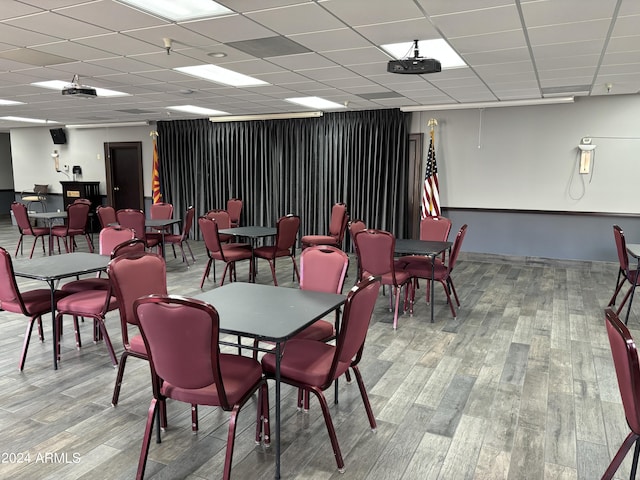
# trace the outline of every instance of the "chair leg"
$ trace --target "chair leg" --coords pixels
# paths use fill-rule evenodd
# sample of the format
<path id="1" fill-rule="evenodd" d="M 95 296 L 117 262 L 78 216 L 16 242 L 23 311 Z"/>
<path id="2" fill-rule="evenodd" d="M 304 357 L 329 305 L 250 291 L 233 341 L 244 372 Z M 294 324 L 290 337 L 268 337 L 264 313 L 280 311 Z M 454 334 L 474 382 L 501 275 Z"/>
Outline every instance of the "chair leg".
<path id="1" fill-rule="evenodd" d="M 377 426 L 376 421 L 371 407 L 361 374 L 357 365 L 351 367 L 354 372 L 365 408 L 369 421 L 372 431 L 376 432 Z"/>
<path id="2" fill-rule="evenodd" d="M 185 239 L 184 243 L 187 247 L 192 257 L 193 263 L 197 262 L 196 261 L 195 257 L 189 244 Z"/>
<path id="3" fill-rule="evenodd" d="M 84 233 L 90 253 L 92 253 L 94 252 L 94 248 L 89 235 L 86 233 Z"/>
<path id="4" fill-rule="evenodd" d="M 157 409 L 157 399 L 153 398 L 149 407 L 146 425 L 138 466 L 136 477 L 137 480 L 142 480 L 144 476 L 152 432 L 153 428 L 153 424 Z"/>
<path id="5" fill-rule="evenodd" d="M 226 451 L 224 468 L 223 477 L 224 480 L 229 480 L 230 476 L 234 446 L 237 421 L 238 413 L 239 415 L 240 406 L 236 404 L 231 412 L 231 416 L 229 421 L 229 425 L 227 441 L 227 447 Z"/>
<path id="6" fill-rule="evenodd" d="M 390 286 L 390 290 L 394 294 L 389 296 L 391 298 L 395 297 L 395 305 L 394 314 L 393 329 L 396 330 L 397 328 L 398 315 L 400 296 L 400 287 L 398 287 Z"/>
<path id="7" fill-rule="evenodd" d="M 269 259 L 269 263 L 272 275 L 273 281 L 275 286 L 279 286 L 278 285 L 275 268 L 275 259 L 272 260 L 274 261 L 270 260 Z"/>
<path id="8" fill-rule="evenodd" d="M 440 280 L 440 282 L 443 286 L 447 299 L 447 301 L 450 307 L 454 321 L 457 317 L 456 312 L 448 289 L 446 284 L 444 281 Z"/>
<path id="9" fill-rule="evenodd" d="M 192 427 L 192 432 L 197 432 L 199 427 L 198 424 L 198 408 L 197 404 L 192 404 L 191 407 Z"/>
<path id="10" fill-rule="evenodd" d="M 635 432 L 630 432 L 623 442 L 604 474 L 601 478 L 601 480 L 609 480 L 613 479 L 614 475 L 618 469 L 632 445 L 636 442 L 636 450 L 638 449 L 637 442 L 640 436 L 634 433 Z"/>
<path id="11" fill-rule="evenodd" d="M 23 236 L 21 233 L 19 239 L 14 256 L 15 257 L 17 257 L 18 253 L 23 242 Z M 21 249 L 21 254 L 23 253 Z"/>
<path id="12" fill-rule="evenodd" d="M 338 469 L 340 473 L 344 473 L 344 462 L 341 453 L 333 423 L 331 418 L 326 399 L 321 391 L 315 387 L 311 387 L 308 391 L 312 391 L 318 399 L 320 404 L 325 422 L 332 446 Z"/>
<path id="13" fill-rule="evenodd" d="M 122 354 L 119 362 L 117 375 L 111 403 L 114 408 L 118 403 L 120 390 L 127 358 L 129 357 L 129 353 L 126 349 Z"/>
<path id="14" fill-rule="evenodd" d="M 33 255 L 35 247 L 37 242 L 37 238 L 34 238 L 34 243 L 33 243 L 29 258 L 31 259 Z"/>
<path id="15" fill-rule="evenodd" d="M 31 318 L 27 326 L 25 334 L 25 338 L 23 343 L 23 347 L 21 357 L 19 363 L 19 371 L 23 371 L 24 366 L 28 349 L 30 338 L 32 331 L 33 326 L 35 319 Z"/>
<path id="16" fill-rule="evenodd" d="M 95 319 L 98 322 L 99 330 L 101 333 L 107 348 L 107 350 L 111 359 L 112 363 L 114 367 L 118 365 L 118 361 L 109 336 L 103 318 L 99 317 Z"/>
<path id="17" fill-rule="evenodd" d="M 300 281 L 300 277 L 298 267 L 295 258 L 295 254 L 291 256 L 291 257 L 293 265 L 293 269 L 292 280 L 293 282 L 296 277 L 299 283 Z M 295 278 L 293 276 L 295 273 Z"/>
<path id="18" fill-rule="evenodd" d="M 257 445 L 262 440 L 267 447 L 270 443 L 269 409 L 268 389 L 266 379 L 259 390 L 258 397 L 256 431 L 256 436 L 255 440 Z"/>
<path id="19" fill-rule="evenodd" d="M 608 304 L 608 306 L 616 305 L 615 304 L 615 302 L 617 298 L 617 296 L 626 280 L 625 276 L 622 281 L 620 279 L 623 274 L 623 273 L 622 269 L 619 269 L 618 275 L 616 283 L 616 287 L 612 296 Z"/>
<path id="20" fill-rule="evenodd" d="M 213 260 L 212 258 L 209 258 L 209 260 L 206 266 L 201 280 L 200 287 L 202 289 L 205 279 L 206 278 L 208 277 L 211 267 Z M 215 275 L 214 277 L 214 282 L 215 280 Z"/>

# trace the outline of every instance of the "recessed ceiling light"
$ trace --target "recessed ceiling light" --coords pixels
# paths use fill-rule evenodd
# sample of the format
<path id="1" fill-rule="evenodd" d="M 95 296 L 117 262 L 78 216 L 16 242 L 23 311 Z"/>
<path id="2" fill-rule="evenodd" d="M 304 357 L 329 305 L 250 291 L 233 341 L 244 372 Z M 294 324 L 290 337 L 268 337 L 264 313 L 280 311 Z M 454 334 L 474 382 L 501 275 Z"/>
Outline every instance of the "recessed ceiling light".
<path id="1" fill-rule="evenodd" d="M 54 123 L 59 123 L 59 122 L 43 119 L 28 118 L 24 117 L 8 116 L 2 116 L 4 117 L 0 117 L 0 120 L 16 121 L 20 122 L 33 123 L 43 124 Z"/>
<path id="2" fill-rule="evenodd" d="M 211 52 L 206 54 L 209 56 L 215 58 L 223 58 L 227 56 L 227 54 L 223 52 Z"/>
<path id="3" fill-rule="evenodd" d="M 62 91 L 62 89 L 70 85 L 70 83 L 58 80 L 53 80 L 51 81 L 47 81 L 37 82 L 31 83 L 31 85 L 43 88 Z M 130 96 L 130 94 L 113 90 L 101 88 L 91 87 L 95 89 L 98 97 L 109 97 Z"/>
<path id="4" fill-rule="evenodd" d="M 434 39 L 430 40 L 422 40 L 418 42 L 418 49 L 421 57 L 426 58 L 432 58 L 437 60 L 441 63 L 442 69 L 463 67 L 467 65 L 462 58 L 457 54 L 445 40 L 441 39 Z M 413 50 L 414 42 L 406 42 L 402 43 L 381 45 L 382 48 L 396 59 L 404 59 L 408 57 L 412 57 L 414 53 Z"/>
<path id="5" fill-rule="evenodd" d="M 228 115 L 228 112 L 205 108 L 192 105 L 180 105 L 176 106 L 165 107 L 170 110 L 178 111 L 200 115 L 207 116 L 224 115 Z"/>
<path id="6" fill-rule="evenodd" d="M 334 102 L 318 97 L 298 97 L 296 98 L 290 98 L 284 99 L 290 102 L 307 107 L 323 110 L 334 109 L 346 108 L 345 105 Z"/>
<path id="7" fill-rule="evenodd" d="M 267 82 L 214 65 L 208 64 L 206 65 L 201 65 L 175 68 L 174 70 L 193 76 L 201 78 L 221 84 L 239 87 L 243 87 L 264 85 L 268 85 Z"/>
<path id="8" fill-rule="evenodd" d="M 15 101 L 9 100 L 0 99 L 0 105 L 11 105 L 24 104 L 24 102 Z"/>
<path id="9" fill-rule="evenodd" d="M 202 18 L 219 16 L 234 13 L 233 11 L 211 0 L 156 0 L 152 1 L 148 0 L 118 0 L 120 2 L 166 19 L 177 22 Z"/>

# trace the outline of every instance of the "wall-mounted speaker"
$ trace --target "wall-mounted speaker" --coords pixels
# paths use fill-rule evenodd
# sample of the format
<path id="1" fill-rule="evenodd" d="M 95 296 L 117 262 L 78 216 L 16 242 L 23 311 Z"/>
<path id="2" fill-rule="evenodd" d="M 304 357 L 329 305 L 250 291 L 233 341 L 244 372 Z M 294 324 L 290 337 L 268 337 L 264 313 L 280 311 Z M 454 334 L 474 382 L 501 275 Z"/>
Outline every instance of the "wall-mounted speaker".
<path id="1" fill-rule="evenodd" d="M 67 141 L 66 136 L 65 130 L 61 128 L 57 128 L 55 129 L 50 129 L 51 136 L 54 144 L 66 144 Z"/>

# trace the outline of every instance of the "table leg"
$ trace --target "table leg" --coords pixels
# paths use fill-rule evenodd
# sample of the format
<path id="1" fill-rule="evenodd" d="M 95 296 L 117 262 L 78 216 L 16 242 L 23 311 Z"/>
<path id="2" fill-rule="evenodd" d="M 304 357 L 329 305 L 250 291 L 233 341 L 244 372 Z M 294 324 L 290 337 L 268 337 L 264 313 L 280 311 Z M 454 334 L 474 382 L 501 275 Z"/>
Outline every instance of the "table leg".
<path id="1" fill-rule="evenodd" d="M 633 281 L 630 296 L 629 294 L 628 306 L 625 318 L 625 326 L 628 322 L 629 316 L 634 295 L 637 282 L 637 278 L 633 278 Z M 640 269 L 640 257 L 638 260 L 638 264 L 637 268 Z"/>
<path id="2" fill-rule="evenodd" d="M 51 295 L 51 305 L 52 327 L 52 332 L 53 340 L 52 338 L 53 350 L 53 365 L 55 371 L 58 367 L 57 362 L 57 327 L 55 319 L 56 315 L 55 289 L 55 280 L 48 281 L 50 287 Z"/>
<path id="3" fill-rule="evenodd" d="M 276 390 L 275 395 L 275 418 L 276 416 L 275 424 L 276 441 L 275 464 L 275 479 L 280 479 L 280 459 L 281 455 L 280 418 L 281 411 L 280 410 L 280 402 L 281 388 L 280 381 L 281 345 L 278 341 L 275 348 L 275 386 Z"/>

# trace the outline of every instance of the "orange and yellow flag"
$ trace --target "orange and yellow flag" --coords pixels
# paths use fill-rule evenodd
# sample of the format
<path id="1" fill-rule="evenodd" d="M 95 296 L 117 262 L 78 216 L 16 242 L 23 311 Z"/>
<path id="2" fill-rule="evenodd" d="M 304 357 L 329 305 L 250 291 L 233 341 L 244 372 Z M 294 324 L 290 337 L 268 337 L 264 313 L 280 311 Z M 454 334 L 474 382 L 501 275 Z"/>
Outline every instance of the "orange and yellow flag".
<path id="1" fill-rule="evenodd" d="M 153 136 L 153 156 L 152 179 L 152 199 L 154 204 L 161 202 L 162 198 L 160 187 L 159 167 L 159 163 L 157 145 L 157 134 Z"/>

